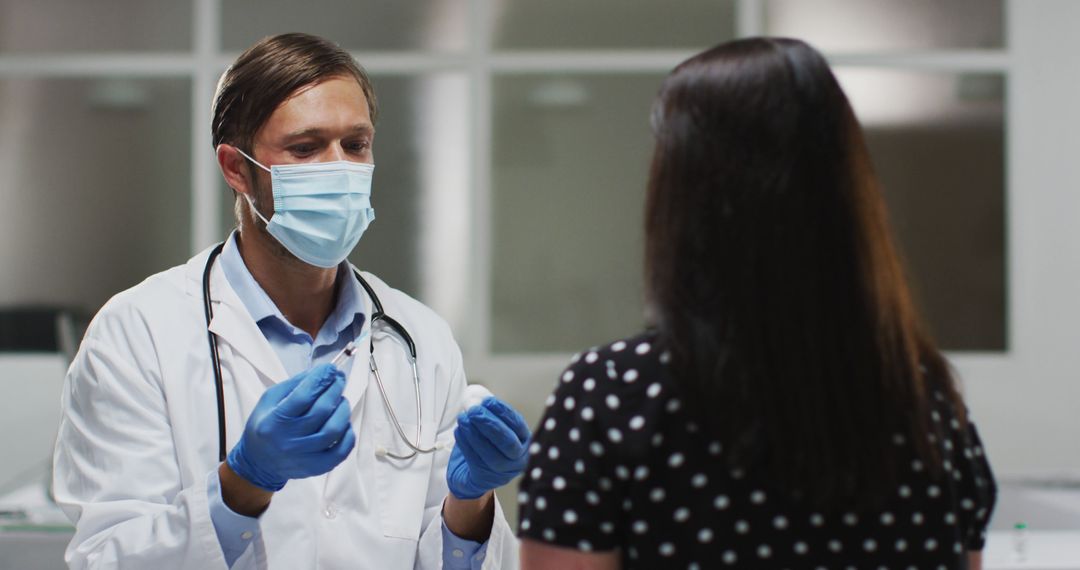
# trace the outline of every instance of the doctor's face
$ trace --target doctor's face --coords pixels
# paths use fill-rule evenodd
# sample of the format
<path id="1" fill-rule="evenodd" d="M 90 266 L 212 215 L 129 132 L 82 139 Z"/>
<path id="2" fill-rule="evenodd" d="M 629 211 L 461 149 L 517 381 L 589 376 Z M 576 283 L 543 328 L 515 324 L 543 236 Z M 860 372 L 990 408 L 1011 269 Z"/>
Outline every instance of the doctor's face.
<path id="1" fill-rule="evenodd" d="M 368 105 L 362 89 L 354 78 L 346 76 L 335 76 L 319 83 L 302 87 L 278 107 L 255 135 L 253 145 L 253 156 L 264 165 L 335 161 L 340 160 L 367 163 L 373 163 L 372 146 L 375 132 L 369 114 Z M 260 173 L 268 177 L 268 173 L 259 169 Z"/>
<path id="2" fill-rule="evenodd" d="M 375 133 L 366 98 L 358 82 L 352 76 L 335 76 L 319 83 L 300 88 L 278 107 L 255 135 L 252 147 L 253 157 L 268 168 L 276 164 L 286 164 L 345 160 L 354 162 L 373 163 L 372 147 Z M 248 170 L 254 181 L 254 203 L 268 219 L 273 212 L 273 201 L 270 173 L 252 164 L 248 164 Z M 264 233 L 266 229 L 256 224 L 259 232 Z"/>
<path id="3" fill-rule="evenodd" d="M 366 163 L 373 163 L 372 145 L 375 133 L 365 95 L 357 80 L 350 76 L 336 76 L 297 90 L 277 108 L 255 134 L 252 146 L 252 157 L 268 168 L 274 165 L 314 162 L 348 161 Z M 248 162 L 248 172 L 252 179 L 253 201 L 264 217 L 270 218 L 274 211 L 270 173 Z M 256 222 L 253 214 L 247 214 L 256 232 L 262 235 L 271 248 L 280 258 L 295 259 L 275 239 L 271 238 L 263 225 Z"/>

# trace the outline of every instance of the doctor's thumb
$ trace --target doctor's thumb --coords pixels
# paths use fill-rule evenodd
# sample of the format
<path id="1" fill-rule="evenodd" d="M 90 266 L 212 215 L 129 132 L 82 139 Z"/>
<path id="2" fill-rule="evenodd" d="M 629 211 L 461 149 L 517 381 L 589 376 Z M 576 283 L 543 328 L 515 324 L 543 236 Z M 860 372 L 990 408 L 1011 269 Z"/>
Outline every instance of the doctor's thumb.
<path id="1" fill-rule="evenodd" d="M 298 417 L 306 413 L 314 402 L 331 386 L 340 381 L 344 381 L 344 374 L 337 368 L 329 364 L 322 364 L 296 376 L 300 380 L 291 391 L 276 406 L 278 412 L 290 417 Z"/>
<path id="2" fill-rule="evenodd" d="M 303 378 L 301 377 L 295 377 L 281 381 L 266 389 L 260 398 L 259 405 L 268 405 L 275 406 L 290 395 Z"/>

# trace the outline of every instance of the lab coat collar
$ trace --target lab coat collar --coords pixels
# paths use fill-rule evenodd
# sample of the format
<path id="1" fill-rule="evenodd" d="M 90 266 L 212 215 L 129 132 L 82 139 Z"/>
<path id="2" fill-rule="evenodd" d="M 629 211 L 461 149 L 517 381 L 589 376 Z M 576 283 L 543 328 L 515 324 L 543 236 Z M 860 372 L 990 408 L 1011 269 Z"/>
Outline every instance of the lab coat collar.
<path id="1" fill-rule="evenodd" d="M 354 422 L 356 412 L 362 400 L 370 380 L 371 336 L 370 318 L 364 318 L 357 349 L 348 377 L 344 394 L 354 412 Z M 355 288 L 361 290 L 357 302 L 361 305 L 364 315 L 371 315 L 371 302 L 366 293 L 355 279 L 350 271 L 349 276 Z M 350 269 L 356 269 L 349 264 Z"/>
<path id="2" fill-rule="evenodd" d="M 348 334 L 351 340 L 355 335 L 356 324 L 361 324 L 365 316 L 363 302 L 363 290 L 353 277 L 351 265 L 343 261 L 339 266 L 334 286 L 336 291 L 334 308 L 314 338 L 288 321 L 261 286 L 251 274 L 240 254 L 237 239 L 238 233 L 234 230 L 227 240 L 218 260 L 230 285 L 265 336 L 267 327 L 278 327 L 294 336 L 308 337 L 315 346 L 339 341 L 342 335 Z"/>
<path id="3" fill-rule="evenodd" d="M 268 385 L 287 379 L 287 373 L 273 349 L 230 284 L 219 264 L 215 262 L 210 275 L 210 293 L 213 315 L 208 329 L 219 337 L 219 342 L 228 343 L 237 354 L 249 362 L 262 374 L 264 383 Z M 365 319 L 344 394 L 353 409 L 361 402 L 369 382 L 371 345 L 370 320 Z M 212 245 L 187 262 L 186 294 L 198 299 L 201 308 L 202 302 L 202 277 Z M 372 304 L 368 295 L 360 288 L 362 293 L 360 301 L 363 307 L 364 314 L 371 314 Z M 369 275 L 364 275 L 368 280 L 373 281 Z"/>
<path id="4" fill-rule="evenodd" d="M 250 273 L 240 253 L 238 244 L 236 240 L 238 233 L 235 229 L 227 239 L 219 257 L 215 263 L 220 265 L 228 282 L 256 324 L 266 318 L 276 318 L 292 331 L 300 331 L 287 321 L 270 298 Z"/>
<path id="5" fill-rule="evenodd" d="M 262 374 L 264 383 L 271 384 L 287 379 L 287 374 L 281 362 L 237 295 L 230 285 L 219 263 L 215 262 L 210 275 L 210 296 L 213 313 L 209 330 L 218 336 L 219 343 L 226 343 L 231 346 L 235 353 L 245 359 Z M 211 247 L 189 260 L 187 268 L 187 293 L 199 299 L 200 307 L 203 299 L 202 277 Z"/>

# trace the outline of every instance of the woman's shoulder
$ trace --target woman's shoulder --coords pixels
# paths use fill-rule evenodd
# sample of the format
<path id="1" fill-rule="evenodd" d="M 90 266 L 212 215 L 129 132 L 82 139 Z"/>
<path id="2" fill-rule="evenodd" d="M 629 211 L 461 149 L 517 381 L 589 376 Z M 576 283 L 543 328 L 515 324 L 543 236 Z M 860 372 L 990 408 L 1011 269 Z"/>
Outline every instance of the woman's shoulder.
<path id="1" fill-rule="evenodd" d="M 656 331 L 647 330 L 637 334 L 590 348 L 574 355 L 571 362 L 560 375 L 555 390 L 546 403 L 549 410 L 578 415 L 587 423 L 596 423 L 598 429 L 616 425 L 632 415 L 646 419 L 661 412 L 677 392 L 666 369 L 670 356 Z"/>
<path id="2" fill-rule="evenodd" d="M 648 329 L 634 335 L 589 348 L 574 355 L 559 379 L 564 383 L 570 383 L 578 380 L 588 392 L 593 390 L 601 380 L 607 381 L 604 385 L 610 390 L 630 390 L 648 381 L 659 381 L 664 375 L 662 370 L 670 357 L 656 330 Z"/>

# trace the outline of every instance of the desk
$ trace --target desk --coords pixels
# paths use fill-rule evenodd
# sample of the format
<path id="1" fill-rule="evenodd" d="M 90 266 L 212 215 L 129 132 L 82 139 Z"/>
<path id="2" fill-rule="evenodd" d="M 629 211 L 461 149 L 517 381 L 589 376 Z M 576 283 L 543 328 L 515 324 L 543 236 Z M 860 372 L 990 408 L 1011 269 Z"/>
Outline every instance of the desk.
<path id="1" fill-rule="evenodd" d="M 991 531 L 984 555 L 984 570 L 1080 570 L 1080 531 L 1029 531 L 1027 538 L 1027 558 L 1024 562 L 1017 561 L 1014 552 L 1013 534 L 1008 531 Z M 7 569 L 64 570 L 63 552 L 72 535 L 71 531 L 58 529 L 46 531 L 25 530 L 0 532 L 0 568 Z"/>
<path id="2" fill-rule="evenodd" d="M 66 570 L 67 566 L 64 562 L 64 552 L 73 535 L 73 529 L 57 529 L 47 530 L 34 529 L 18 530 L 0 530 L 0 569 L 9 570 Z"/>
<path id="3" fill-rule="evenodd" d="M 1026 557 L 1022 560 L 1018 559 L 1015 547 L 1016 536 L 1013 531 L 990 531 L 983 555 L 983 566 L 985 570 L 1054 570 L 1063 569 L 1080 570 L 1080 530 L 1059 530 L 1033 531 L 1029 530 L 1026 537 Z"/>

